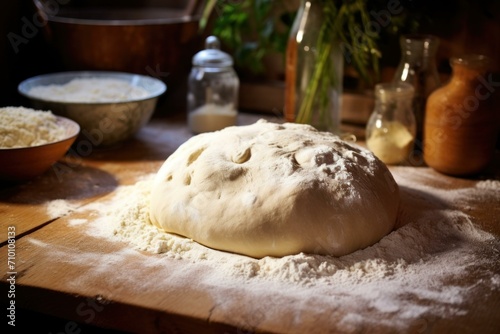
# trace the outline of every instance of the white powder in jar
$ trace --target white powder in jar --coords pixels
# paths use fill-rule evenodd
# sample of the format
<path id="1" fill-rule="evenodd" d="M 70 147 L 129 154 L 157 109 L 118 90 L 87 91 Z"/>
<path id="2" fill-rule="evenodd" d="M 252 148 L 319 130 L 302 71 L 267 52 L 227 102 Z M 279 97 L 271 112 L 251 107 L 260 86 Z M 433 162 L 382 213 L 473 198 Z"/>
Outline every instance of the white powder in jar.
<path id="1" fill-rule="evenodd" d="M 154 173 L 131 186 L 120 186 L 108 202 L 94 203 L 85 208 L 94 213 L 86 223 L 80 218 L 69 221 L 68 227 L 83 228 L 91 236 L 129 243 L 133 248 L 153 254 L 141 256 L 145 266 L 155 266 L 158 277 L 169 277 L 170 283 L 181 287 L 189 281 L 183 274 L 171 275 L 168 270 L 175 266 L 184 268 L 183 273 L 196 272 L 197 284 L 211 294 L 217 312 L 224 314 L 236 309 L 260 315 L 251 321 L 269 321 L 283 308 L 297 315 L 294 332 L 300 332 L 300 313 L 314 314 L 321 323 L 346 329 L 361 326 L 387 326 L 404 331 L 416 325 L 429 329 L 431 325 L 426 319 L 464 317 L 474 298 L 481 298 L 482 291 L 500 291 L 500 276 L 495 258 L 500 250 L 499 239 L 475 226 L 470 217 L 454 207 L 478 194 L 486 196 L 498 196 L 498 182 L 480 182 L 483 186 L 458 189 L 445 189 L 423 185 L 422 179 L 436 177 L 431 173 L 400 167 L 392 173 L 401 188 L 402 201 L 399 227 L 375 245 L 342 257 L 300 254 L 278 258 L 268 257 L 257 259 L 207 248 L 191 240 L 160 231 L 149 223 L 149 197 Z M 342 316 L 341 321 L 327 314 L 334 311 Z M 94 282 L 91 270 L 83 279 Z M 274 309 L 268 307 L 274 303 L 281 306 Z M 112 266 L 116 267 L 116 255 L 114 255 Z M 157 264 L 163 260 L 165 270 Z M 104 269 L 96 268 L 96 275 Z"/>
<path id="2" fill-rule="evenodd" d="M 226 127 L 236 125 L 237 113 L 232 104 L 223 105 L 223 106 L 210 103 L 202 106 L 188 113 L 188 124 L 191 131 L 196 134 L 220 130 Z"/>
<path id="3" fill-rule="evenodd" d="M 408 158 L 413 144 L 414 138 L 408 129 L 401 123 L 397 121 L 383 123 L 383 128 L 374 128 L 370 136 L 367 138 L 366 143 L 367 147 L 382 161 L 387 164 L 397 164 Z"/>
<path id="4" fill-rule="evenodd" d="M 54 84 L 37 86 L 30 89 L 29 93 L 31 96 L 45 100 L 78 103 L 86 103 L 93 102 L 97 103 L 106 102 L 117 102 L 141 99 L 148 96 L 148 92 L 144 88 L 133 85 L 126 81 L 112 78 L 76 78 L 65 84 L 59 85 Z"/>
<path id="5" fill-rule="evenodd" d="M 56 116 L 49 111 L 35 110 L 30 108 L 20 107 L 5 107 L 0 109 L 0 148 L 16 148 L 37 146 L 62 140 L 66 138 L 66 130 L 62 126 L 58 124 Z"/>

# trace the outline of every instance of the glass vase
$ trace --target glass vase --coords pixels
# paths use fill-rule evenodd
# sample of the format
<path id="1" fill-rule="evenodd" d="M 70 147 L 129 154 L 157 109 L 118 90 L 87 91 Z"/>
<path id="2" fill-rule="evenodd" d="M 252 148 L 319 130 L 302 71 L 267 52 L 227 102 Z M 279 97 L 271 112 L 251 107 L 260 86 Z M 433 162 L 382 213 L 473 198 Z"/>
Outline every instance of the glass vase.
<path id="1" fill-rule="evenodd" d="M 329 37 L 331 31 L 324 22 L 323 3 L 319 0 L 302 0 L 291 30 L 286 53 L 285 98 L 285 120 L 291 122 L 309 124 L 321 131 L 327 131 L 338 134 L 340 130 L 340 117 L 342 90 L 343 66 L 343 54 L 339 43 Z"/>
<path id="2" fill-rule="evenodd" d="M 411 84 L 414 88 L 413 107 L 413 111 L 415 115 L 417 129 L 415 150 L 421 152 L 422 148 L 423 128 L 426 102 L 428 97 L 434 90 L 440 86 L 440 81 L 436 63 L 436 54 L 439 44 L 439 39 L 433 35 L 417 34 L 412 34 L 400 36 L 401 58 L 392 82 L 403 82 Z"/>

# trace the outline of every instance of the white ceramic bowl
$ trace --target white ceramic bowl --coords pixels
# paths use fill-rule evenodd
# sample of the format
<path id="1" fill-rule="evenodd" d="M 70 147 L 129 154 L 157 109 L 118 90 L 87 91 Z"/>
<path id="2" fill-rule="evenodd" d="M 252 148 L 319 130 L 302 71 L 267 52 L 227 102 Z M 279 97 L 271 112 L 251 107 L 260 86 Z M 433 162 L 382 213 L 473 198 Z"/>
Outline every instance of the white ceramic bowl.
<path id="1" fill-rule="evenodd" d="M 41 110 L 51 110 L 54 114 L 66 117 L 75 121 L 81 126 L 80 138 L 88 140 L 93 146 L 109 146 L 128 139 L 139 131 L 150 119 L 156 107 L 159 98 L 166 90 L 166 86 L 161 80 L 148 76 L 123 72 L 101 71 L 79 71 L 75 72 L 61 72 L 36 76 L 25 80 L 18 85 L 18 92 L 29 99 L 33 108 Z M 63 85 L 76 78 L 101 78 L 122 80 L 133 86 L 141 87 L 148 92 L 147 96 L 140 98 L 126 98 L 120 101 L 106 102 L 74 102 L 63 101 L 56 96 L 48 96 L 40 97 L 34 96 L 29 92 L 33 87 L 51 85 Z"/>

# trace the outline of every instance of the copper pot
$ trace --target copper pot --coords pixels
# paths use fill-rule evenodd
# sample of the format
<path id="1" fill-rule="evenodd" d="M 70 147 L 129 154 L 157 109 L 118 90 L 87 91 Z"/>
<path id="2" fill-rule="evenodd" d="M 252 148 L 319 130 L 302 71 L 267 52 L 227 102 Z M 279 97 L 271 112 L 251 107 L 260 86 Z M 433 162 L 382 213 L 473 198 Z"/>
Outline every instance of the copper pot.
<path id="1" fill-rule="evenodd" d="M 99 70 L 128 72 L 149 75 L 163 80 L 167 85 L 171 93 L 188 75 L 192 56 L 197 52 L 203 40 L 198 28 L 202 5 L 200 1 L 156 1 L 157 6 L 147 5 L 147 1 L 122 1 L 120 5 L 106 4 L 106 1 L 91 1 L 79 2 L 47 0 L 34 0 L 38 14 L 45 19 L 44 31 L 47 42 L 55 48 L 67 70 Z"/>

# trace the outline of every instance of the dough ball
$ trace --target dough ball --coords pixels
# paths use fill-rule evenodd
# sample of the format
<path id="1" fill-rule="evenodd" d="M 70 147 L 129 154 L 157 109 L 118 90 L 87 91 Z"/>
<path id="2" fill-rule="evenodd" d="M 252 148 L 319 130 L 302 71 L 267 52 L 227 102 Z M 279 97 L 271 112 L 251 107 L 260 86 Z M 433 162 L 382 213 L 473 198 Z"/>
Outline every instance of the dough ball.
<path id="1" fill-rule="evenodd" d="M 399 189 L 387 167 L 368 150 L 346 142 L 333 134 L 317 131 L 311 126 L 291 123 L 277 124 L 261 120 L 252 125 L 229 127 L 219 131 L 201 134 L 191 138 L 178 148 L 164 163 L 158 172 L 153 184 L 150 212 L 151 223 L 167 232 L 185 236 L 211 248 L 260 258 L 266 256 L 279 257 L 303 252 L 341 256 L 374 244 L 393 229 L 399 205 Z"/>

